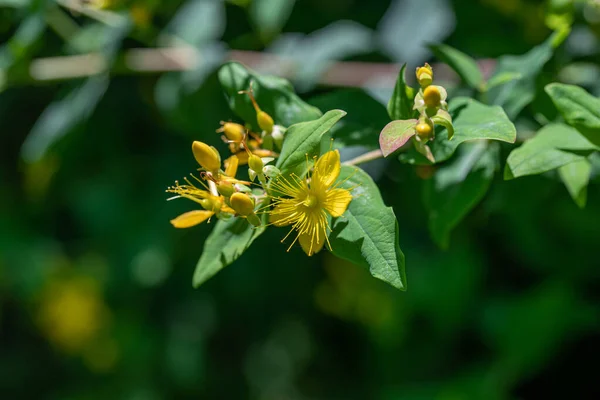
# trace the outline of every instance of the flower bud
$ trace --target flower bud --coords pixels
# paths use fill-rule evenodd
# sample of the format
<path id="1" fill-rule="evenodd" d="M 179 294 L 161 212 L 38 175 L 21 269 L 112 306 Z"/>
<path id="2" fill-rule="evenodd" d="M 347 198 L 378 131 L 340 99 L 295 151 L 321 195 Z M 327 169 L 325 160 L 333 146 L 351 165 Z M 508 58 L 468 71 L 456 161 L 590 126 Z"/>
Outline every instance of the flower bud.
<path id="1" fill-rule="evenodd" d="M 425 142 L 428 140 L 433 138 L 434 128 L 433 121 L 429 118 L 422 116 L 419 120 L 417 125 L 415 128 L 418 138 Z"/>
<path id="2" fill-rule="evenodd" d="M 421 67 L 417 68 L 416 72 L 416 76 L 418 81 L 420 85 L 424 88 L 432 84 L 433 80 L 433 71 L 430 65 L 426 63 L 423 67 Z"/>
<path id="3" fill-rule="evenodd" d="M 252 153 L 249 157 L 248 162 L 249 167 L 253 170 L 258 173 L 262 173 L 262 170 L 264 166 L 264 164 L 261 158 L 253 154 Z"/>
<path id="4" fill-rule="evenodd" d="M 436 108 L 441 105 L 442 97 L 440 90 L 435 86 L 428 86 L 423 92 L 423 99 L 426 105 L 431 108 Z"/>
<path id="5" fill-rule="evenodd" d="M 251 198 L 247 194 L 237 192 L 230 196 L 230 203 L 231 207 L 239 214 L 243 216 L 247 216 L 254 213 L 254 203 Z"/>
<path id="6" fill-rule="evenodd" d="M 419 138 L 427 140 L 431 137 L 433 130 L 432 126 L 429 124 L 425 122 L 420 122 L 416 127 L 415 129 Z"/>
<path id="7" fill-rule="evenodd" d="M 213 209 L 213 202 L 212 200 L 208 198 L 203 198 L 205 199 L 200 199 L 199 202 L 205 210 L 212 211 Z"/>
<path id="8" fill-rule="evenodd" d="M 261 130 L 265 131 L 270 134 L 273 130 L 274 122 L 271 116 L 265 112 L 261 110 L 260 110 L 258 111 L 257 112 L 257 121 L 259 126 Z"/>
<path id="9" fill-rule="evenodd" d="M 234 194 L 235 190 L 232 183 L 227 181 L 222 181 L 217 184 L 217 189 L 219 193 L 225 197 L 229 197 Z"/>
<path id="10" fill-rule="evenodd" d="M 194 141 L 192 146 L 192 150 L 195 158 L 199 165 L 206 170 L 211 171 L 218 171 L 220 167 L 220 155 L 216 149 L 202 142 Z"/>
<path id="11" fill-rule="evenodd" d="M 240 142 L 244 139 L 245 128 L 241 124 L 229 122 L 225 122 L 222 126 L 217 132 L 223 132 L 227 138 L 231 141 L 236 142 Z"/>

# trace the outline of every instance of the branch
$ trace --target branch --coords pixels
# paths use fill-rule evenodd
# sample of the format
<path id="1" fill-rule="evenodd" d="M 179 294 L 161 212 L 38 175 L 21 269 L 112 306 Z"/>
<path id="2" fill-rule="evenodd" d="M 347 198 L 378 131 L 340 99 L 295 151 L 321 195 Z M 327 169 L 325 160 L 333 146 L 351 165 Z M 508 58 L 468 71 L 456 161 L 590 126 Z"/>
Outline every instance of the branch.
<path id="1" fill-rule="evenodd" d="M 126 50 L 120 58 L 120 62 L 110 72 L 115 74 L 134 73 L 158 73 L 174 71 L 184 71 L 196 68 L 202 58 L 202 53 L 190 46 L 146 49 L 142 48 Z M 344 61 L 332 63 L 319 78 L 318 83 L 327 86 L 354 87 L 390 87 L 396 79 L 401 64 Z M 39 82 L 62 80 L 86 77 L 108 72 L 108 60 L 99 52 L 80 55 L 40 58 L 33 60 L 28 68 L 31 80 Z M 268 53 L 260 52 L 232 50 L 225 58 L 241 62 L 252 68 L 291 79 L 296 76 L 296 71 L 301 67 L 296 60 Z M 444 81 L 456 81 L 456 74 L 443 64 L 435 65 L 437 79 Z M 494 60 L 480 60 L 479 64 L 484 73 L 493 70 Z"/>
<path id="2" fill-rule="evenodd" d="M 344 162 L 341 164 L 346 165 L 350 165 L 355 166 L 361 164 L 381 158 L 383 158 L 383 154 L 381 150 L 377 149 L 363 154 L 352 159 Z"/>

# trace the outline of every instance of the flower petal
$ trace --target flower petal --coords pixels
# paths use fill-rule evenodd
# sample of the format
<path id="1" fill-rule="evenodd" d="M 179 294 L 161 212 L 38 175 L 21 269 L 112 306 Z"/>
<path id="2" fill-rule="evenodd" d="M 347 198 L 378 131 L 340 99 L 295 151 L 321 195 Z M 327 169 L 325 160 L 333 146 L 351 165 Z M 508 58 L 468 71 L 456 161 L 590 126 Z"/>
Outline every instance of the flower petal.
<path id="1" fill-rule="evenodd" d="M 289 225 L 295 221 L 295 219 L 291 218 L 293 213 L 289 208 L 284 206 L 278 205 L 270 212 L 269 218 L 269 222 L 277 227 L 281 227 Z"/>
<path id="2" fill-rule="evenodd" d="M 237 172 L 239 161 L 238 157 L 235 155 L 231 155 L 225 162 L 225 174 L 229 177 L 235 177 L 235 176 Z"/>
<path id="3" fill-rule="evenodd" d="M 346 210 L 349 204 L 352 199 L 352 195 L 347 189 L 338 188 L 327 191 L 326 198 L 324 205 L 325 210 L 333 217 L 338 217 L 342 215 Z"/>
<path id="4" fill-rule="evenodd" d="M 175 228 L 186 228 L 194 226 L 199 224 L 210 218 L 215 212 L 204 210 L 193 210 L 180 215 L 174 219 L 170 221 Z"/>
<path id="5" fill-rule="evenodd" d="M 314 171 L 312 177 L 312 185 L 316 184 L 326 188 L 331 186 L 339 176 L 341 167 L 340 164 L 340 155 L 338 150 L 332 150 L 322 155 L 315 164 Z"/>
<path id="6" fill-rule="evenodd" d="M 441 101 L 443 102 L 446 101 L 447 97 L 447 92 L 445 88 L 441 86 L 435 85 L 434 85 L 440 92 Z"/>
<path id="7" fill-rule="evenodd" d="M 315 236 L 314 241 L 312 235 L 308 233 L 303 233 L 305 234 L 300 234 L 298 239 L 302 248 L 307 255 L 311 256 L 316 253 L 317 253 L 322 249 L 325 242 L 325 233 L 319 235 L 318 240 Z"/>

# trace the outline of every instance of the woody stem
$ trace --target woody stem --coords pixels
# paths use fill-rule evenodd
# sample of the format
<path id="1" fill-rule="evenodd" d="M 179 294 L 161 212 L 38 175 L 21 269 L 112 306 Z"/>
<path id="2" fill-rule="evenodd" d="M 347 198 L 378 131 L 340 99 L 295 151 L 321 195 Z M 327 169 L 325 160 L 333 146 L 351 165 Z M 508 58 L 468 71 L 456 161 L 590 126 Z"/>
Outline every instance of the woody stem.
<path id="1" fill-rule="evenodd" d="M 361 164 L 378 159 L 383 157 L 383 153 L 380 149 L 376 149 L 376 150 L 371 151 L 349 160 L 342 163 L 344 165 L 357 165 Z"/>

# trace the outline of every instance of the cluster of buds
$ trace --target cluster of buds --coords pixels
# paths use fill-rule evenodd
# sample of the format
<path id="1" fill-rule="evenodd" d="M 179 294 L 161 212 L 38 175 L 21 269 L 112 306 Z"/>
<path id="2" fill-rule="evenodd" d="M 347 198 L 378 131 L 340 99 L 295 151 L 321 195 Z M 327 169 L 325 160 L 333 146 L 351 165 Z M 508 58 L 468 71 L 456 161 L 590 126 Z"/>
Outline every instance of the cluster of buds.
<path id="1" fill-rule="evenodd" d="M 418 123 L 416 127 L 417 135 L 417 139 L 425 143 L 434 138 L 434 117 L 438 116 L 440 110 L 447 113 L 447 91 L 441 86 L 433 85 L 433 70 L 427 62 L 424 66 L 417 68 L 416 73 L 417 80 L 420 86 L 420 90 L 415 97 L 413 109 L 419 111 Z"/>
<path id="2" fill-rule="evenodd" d="M 251 189 L 245 185 L 251 182 L 240 181 L 235 178 L 239 162 L 235 155 L 229 158 L 225 171 L 220 170 L 221 162 L 221 158 L 217 149 L 202 142 L 196 141 L 192 144 L 192 149 L 195 159 L 204 171 L 201 175 L 209 184 L 209 189 L 214 192 L 214 188 L 223 199 L 224 203 L 233 209 L 238 215 L 248 219 L 249 222 L 256 226 L 261 224 L 260 220 L 254 212 L 255 205 L 255 201 L 251 194 Z"/>
<path id="3" fill-rule="evenodd" d="M 256 112 L 256 121 L 261 133 L 254 133 L 246 126 L 233 122 L 222 122 L 217 132 L 222 134 L 222 140 L 227 144 L 232 155 L 223 161 L 219 152 L 216 148 L 195 140 L 192 145 L 193 155 L 200 167 L 199 177 L 192 175 L 194 182 L 186 178 L 185 183 L 181 185 L 177 182 L 174 186 L 168 188 L 167 192 L 177 194 L 171 199 L 183 197 L 194 201 L 202 206 L 202 210 L 195 210 L 181 215 L 170 222 L 176 227 L 184 228 L 196 225 L 214 216 L 220 219 L 228 219 L 234 217 L 242 217 L 255 226 L 261 226 L 261 220 L 256 214 L 257 204 L 260 199 L 268 197 L 269 190 L 268 180 L 280 174 L 277 168 L 268 164 L 278 156 L 274 149 L 280 150 L 283 143 L 284 128 L 275 124 L 273 118 L 260 108 L 254 96 L 251 84 L 248 90 L 240 92 L 248 96 Z M 235 178 L 238 166 L 248 164 L 249 181 L 242 181 Z M 262 190 L 252 190 L 249 186 L 258 178 Z"/>
<path id="4" fill-rule="evenodd" d="M 432 162 L 434 162 L 433 156 L 427 143 L 435 138 L 435 123 L 439 124 L 445 127 L 448 131 L 448 138 L 451 139 L 453 134 L 452 118 L 448 112 L 447 100 L 447 93 L 444 87 L 437 85 L 433 85 L 434 75 L 432 67 L 425 62 L 425 65 L 416 69 L 416 77 L 420 87 L 418 92 L 415 97 L 413 109 L 419 112 L 418 122 L 415 128 L 416 133 L 415 137 L 415 148 Z"/>

